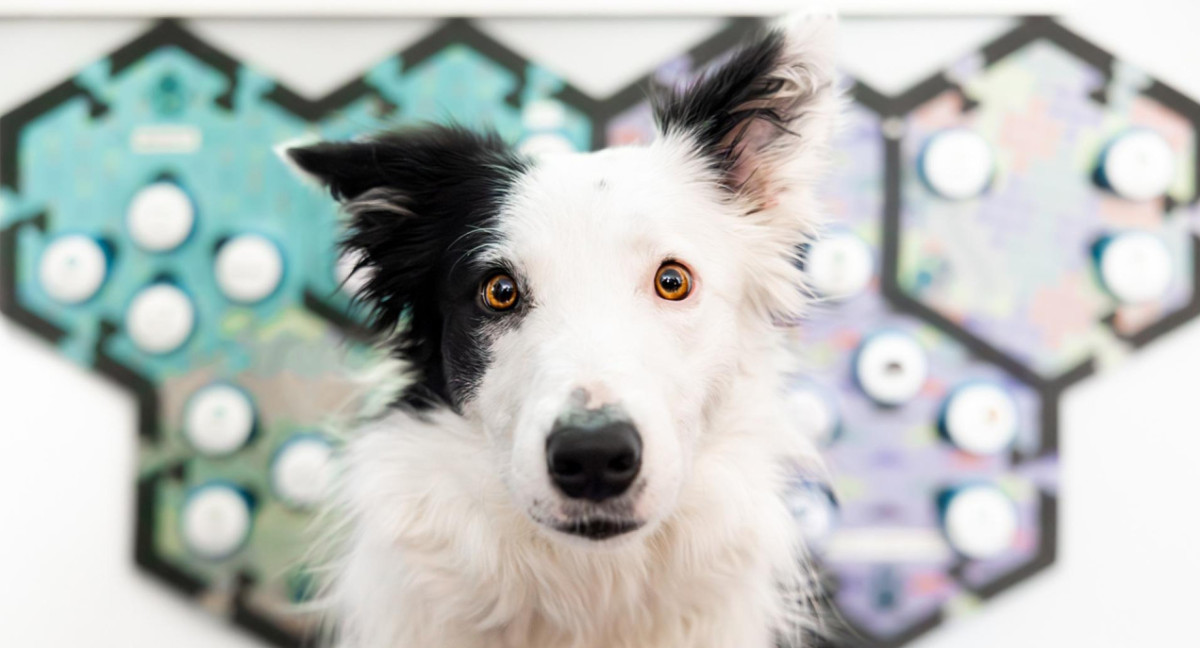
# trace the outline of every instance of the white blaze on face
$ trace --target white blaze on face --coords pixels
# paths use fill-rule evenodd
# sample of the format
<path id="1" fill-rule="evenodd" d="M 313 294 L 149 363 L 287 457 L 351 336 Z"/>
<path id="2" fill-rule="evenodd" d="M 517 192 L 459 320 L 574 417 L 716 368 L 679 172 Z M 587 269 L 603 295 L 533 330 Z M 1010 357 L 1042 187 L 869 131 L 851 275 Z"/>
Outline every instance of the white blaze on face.
<path id="1" fill-rule="evenodd" d="M 642 521 L 664 517 L 676 496 L 707 397 L 735 361 L 743 263 L 739 259 L 737 217 L 713 199 L 714 193 L 693 176 L 698 170 L 669 146 L 565 156 L 528 174 L 497 223 L 501 243 L 488 253 L 491 261 L 513 270 L 528 309 L 493 339 L 490 362 L 468 414 L 480 417 L 502 453 L 511 455 L 509 482 L 515 496 L 528 508 L 561 500 L 547 476 L 545 446 L 554 421 L 567 409 L 571 394 L 582 388 L 594 404 L 616 405 L 629 416 L 642 438 L 643 450 L 635 515 Z M 654 282 L 657 269 L 666 261 L 678 261 L 692 272 L 693 290 L 685 300 L 669 301 L 657 296 Z M 544 514 L 558 515 L 552 505 Z"/>

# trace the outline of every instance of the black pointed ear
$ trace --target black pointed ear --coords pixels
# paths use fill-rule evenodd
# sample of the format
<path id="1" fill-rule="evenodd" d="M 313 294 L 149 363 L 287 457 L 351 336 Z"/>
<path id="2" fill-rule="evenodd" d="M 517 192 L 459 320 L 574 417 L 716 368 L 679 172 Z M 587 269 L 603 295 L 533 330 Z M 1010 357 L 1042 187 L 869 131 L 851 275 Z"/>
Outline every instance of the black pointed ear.
<path id="1" fill-rule="evenodd" d="M 431 126 L 423 128 L 381 134 L 363 141 L 322 143 L 286 150 L 287 156 L 303 172 L 324 184 L 348 215 L 341 247 L 359 260 L 356 270 L 365 278 L 358 299 L 372 309 L 372 326 L 382 334 L 400 333 L 397 325 L 408 324 L 402 335 L 391 337 L 397 352 L 423 373 L 430 391 L 445 397 L 441 376 L 441 339 L 444 320 L 438 290 L 449 280 L 456 261 L 464 255 L 462 247 L 479 245 L 474 233 L 488 230 L 487 221 L 493 218 L 527 164 L 494 134 L 480 134 L 455 127 Z"/>
<path id="2" fill-rule="evenodd" d="M 397 152 L 395 147 L 382 142 L 368 140 L 360 142 L 323 142 L 307 146 L 287 149 L 286 156 L 299 172 L 315 180 L 329 189 L 335 199 L 342 201 L 355 199 L 370 189 L 387 184 L 386 168 L 396 162 L 387 158 Z"/>
<path id="3" fill-rule="evenodd" d="M 839 105 L 834 64 L 836 17 L 832 12 L 803 14 L 779 22 L 760 37 L 737 51 L 732 57 L 688 87 L 656 97 L 655 112 L 661 138 L 681 140 L 719 173 L 722 185 L 749 200 L 753 208 L 767 208 L 786 201 L 785 193 L 815 183 L 824 167 Z"/>

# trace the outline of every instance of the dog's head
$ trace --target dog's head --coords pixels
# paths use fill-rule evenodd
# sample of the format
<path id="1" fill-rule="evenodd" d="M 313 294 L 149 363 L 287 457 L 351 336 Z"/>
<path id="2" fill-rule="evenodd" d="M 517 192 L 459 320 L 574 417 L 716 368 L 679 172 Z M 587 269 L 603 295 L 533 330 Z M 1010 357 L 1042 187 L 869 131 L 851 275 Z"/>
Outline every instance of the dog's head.
<path id="1" fill-rule="evenodd" d="M 376 325 L 388 332 L 405 322 L 395 348 L 421 375 L 406 397 L 411 406 L 449 407 L 483 431 L 495 452 L 493 462 L 518 508 L 557 537 L 580 536 L 596 542 L 655 524 L 672 513 L 702 435 L 722 433 L 709 424 L 750 349 L 773 323 L 793 317 L 804 302 L 795 255 L 816 217 L 812 193 L 828 147 L 837 100 L 832 65 L 832 18 L 811 16 L 770 31 L 690 86 L 655 98 L 659 137 L 652 145 L 528 159 L 497 139 L 449 126 L 388 133 L 363 141 L 320 144 L 288 151 L 297 166 L 325 183 L 350 214 L 346 248 L 359 256 L 366 281 L 360 297 L 373 307 Z"/>

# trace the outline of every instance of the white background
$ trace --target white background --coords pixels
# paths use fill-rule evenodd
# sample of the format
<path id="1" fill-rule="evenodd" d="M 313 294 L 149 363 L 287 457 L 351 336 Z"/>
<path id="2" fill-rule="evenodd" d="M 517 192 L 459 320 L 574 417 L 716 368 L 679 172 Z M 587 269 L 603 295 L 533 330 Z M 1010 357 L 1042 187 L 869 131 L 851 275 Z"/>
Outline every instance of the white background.
<path id="1" fill-rule="evenodd" d="M 1196 322 L 1130 359 L 1116 370 L 1072 388 L 1063 404 L 1063 493 L 1060 559 L 1052 569 L 1000 597 L 976 616 L 952 623 L 916 644 L 917 648 L 1200 646 L 1194 617 L 1200 607 L 1200 435 L 1195 411 L 1200 381 L 1200 322 Z M 216 623 L 159 583 L 135 570 L 132 560 L 135 407 L 131 396 L 59 358 L 48 346 L 0 318 L 0 648 L 58 647 L 196 648 L 257 646 L 234 629 Z M 1190 95 L 1200 99 L 1200 1 L 1040 2 L 845 2 L 850 11 L 987 11 L 1007 7 L 1063 9 L 1069 26 Z M 410 21 L 248 21 L 204 19 L 194 27 L 222 47 L 309 93 L 322 93 L 419 35 L 426 23 Z M 523 20 L 485 24 L 494 34 L 559 69 L 584 89 L 602 94 L 643 73 L 655 60 L 708 32 L 707 20 L 670 20 L 647 28 L 620 21 L 545 23 Z M 0 111 L 7 110 L 140 32 L 146 22 L 126 18 L 105 20 L 0 20 Z M 974 19 L 966 22 L 922 21 L 901 32 L 861 21 L 846 27 L 843 57 L 849 69 L 884 90 L 899 90 L 1004 28 L 1003 21 Z M 273 2 L 252 6 L 277 13 L 303 6 L 315 11 L 424 12 L 466 13 L 481 3 L 358 2 Z M 641 2 L 553 6 L 574 13 L 599 14 L 606 8 L 682 14 L 723 8 L 740 13 L 786 6 L 782 2 Z M 97 15 L 98 1 L 0 0 L 0 15 L 80 11 Z M 245 13 L 250 2 L 192 2 L 171 4 L 170 12 Z M 164 9 L 160 3 L 129 1 L 106 3 L 128 15 Z M 500 7 L 534 15 L 547 3 L 507 1 Z"/>

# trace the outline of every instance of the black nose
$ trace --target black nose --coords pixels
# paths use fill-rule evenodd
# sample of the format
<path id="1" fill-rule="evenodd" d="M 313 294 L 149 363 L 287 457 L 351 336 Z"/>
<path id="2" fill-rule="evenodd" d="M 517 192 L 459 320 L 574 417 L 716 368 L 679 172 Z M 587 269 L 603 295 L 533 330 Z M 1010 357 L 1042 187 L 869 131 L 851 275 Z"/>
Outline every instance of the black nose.
<path id="1" fill-rule="evenodd" d="M 567 497 L 598 502 L 620 495 L 628 489 L 640 470 L 642 443 L 636 428 L 628 422 L 617 421 L 598 427 L 584 427 L 562 426 L 554 430 L 547 440 L 546 452 L 549 474 L 556 485 Z"/>

